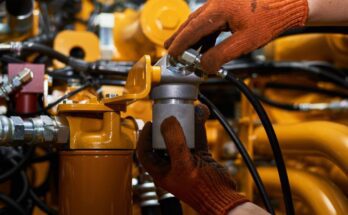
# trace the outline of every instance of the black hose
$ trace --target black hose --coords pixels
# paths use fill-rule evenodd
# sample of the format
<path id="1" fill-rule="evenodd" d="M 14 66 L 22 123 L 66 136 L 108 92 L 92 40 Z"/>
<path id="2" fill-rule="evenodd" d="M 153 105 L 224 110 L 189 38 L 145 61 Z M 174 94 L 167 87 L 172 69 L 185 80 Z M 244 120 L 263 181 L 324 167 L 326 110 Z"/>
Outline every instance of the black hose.
<path id="1" fill-rule="evenodd" d="M 54 215 L 58 214 L 58 211 L 52 208 L 51 208 L 47 205 L 36 195 L 34 191 L 30 188 L 29 190 L 29 194 L 32 200 L 34 201 L 35 205 L 36 205 L 44 212 L 50 215 Z"/>
<path id="2" fill-rule="evenodd" d="M 2 183 L 6 181 L 19 171 L 20 171 L 21 168 L 26 165 L 30 158 L 34 152 L 35 150 L 35 146 L 33 145 L 32 144 L 29 148 L 29 149 L 21 160 L 12 168 L 4 173 L 3 172 L 0 176 L 0 183 Z"/>
<path id="3" fill-rule="evenodd" d="M 244 94 L 251 104 L 255 110 L 259 117 L 268 137 L 273 153 L 278 171 L 279 176 L 286 210 L 286 214 L 291 215 L 295 214 L 291 191 L 290 185 L 285 164 L 282 154 L 280 146 L 276 135 L 271 122 L 266 112 L 261 104 L 250 89 L 246 86 L 244 82 L 234 77 L 231 73 L 227 73 L 226 80 L 228 80 L 240 90 L 242 94 Z"/>
<path id="4" fill-rule="evenodd" d="M 247 167 L 250 173 L 259 192 L 262 200 L 268 212 L 272 213 L 270 214 L 275 214 L 274 210 L 271 204 L 271 201 L 267 193 L 261 178 L 256 168 L 254 163 L 244 145 L 241 141 L 237 134 L 234 131 L 229 124 L 227 120 L 215 105 L 206 97 L 201 93 L 199 93 L 199 100 L 203 103 L 207 105 L 212 111 L 212 113 L 216 116 L 218 120 L 224 128 L 226 132 L 227 132 L 231 139 L 235 144 L 243 159 L 243 160 Z"/>
<path id="5" fill-rule="evenodd" d="M 142 206 L 141 209 L 141 215 L 162 215 L 161 210 L 162 209 L 158 206 Z"/>
<path id="6" fill-rule="evenodd" d="M 232 73 L 241 78 L 247 78 L 252 76 L 255 74 L 262 76 L 262 75 L 279 74 L 285 74 L 290 72 L 294 72 L 314 76 L 325 82 L 330 82 L 339 86 L 346 88 L 348 88 L 348 82 L 343 78 L 339 72 L 336 73 L 332 71 L 329 72 L 322 68 L 328 67 L 327 63 L 317 62 L 268 62 L 260 61 L 262 62 L 249 61 L 243 62 L 237 61 L 233 61 L 224 65 L 224 69 Z"/>
<path id="7" fill-rule="evenodd" d="M 61 97 L 55 101 L 47 105 L 42 112 L 45 112 L 57 105 L 66 99 L 67 99 L 75 95 L 85 89 L 91 85 L 90 83 L 85 83 L 85 84 L 78 88 L 72 91 Z"/>
<path id="8" fill-rule="evenodd" d="M 26 215 L 26 212 L 25 211 L 16 201 L 2 193 L 0 193 L 0 201 L 4 202 L 6 205 L 7 206 L 12 209 L 16 212 L 16 214 Z"/>
<path id="9" fill-rule="evenodd" d="M 300 107 L 298 105 L 294 104 L 287 103 L 283 103 L 275 101 L 263 96 L 255 94 L 256 97 L 262 102 L 266 104 L 275 108 L 276 108 L 288 111 L 301 111 Z"/>
<path id="10" fill-rule="evenodd" d="M 183 215 L 183 211 L 182 208 L 180 201 L 180 200 L 175 197 L 169 197 L 171 198 L 167 198 L 161 199 L 159 200 L 161 212 L 164 215 Z"/>
<path id="11" fill-rule="evenodd" d="M 292 29 L 283 33 L 279 36 L 278 37 L 292 36 L 296 35 L 305 34 L 311 34 L 315 33 L 316 34 L 320 33 L 322 34 L 324 33 L 329 34 L 327 33 L 334 34 L 348 34 L 348 27 L 346 26 L 311 26 L 313 27 L 308 27 Z"/>
<path id="12" fill-rule="evenodd" d="M 26 40 L 25 41 L 25 42 L 30 43 L 44 44 L 48 44 L 52 43 L 52 42 L 56 36 L 58 34 L 55 32 L 50 32 L 48 33 L 40 34 L 40 35 L 29 38 Z"/>
<path id="13" fill-rule="evenodd" d="M 303 85 L 294 84 L 282 83 L 274 82 L 270 82 L 265 85 L 265 88 L 273 89 L 288 90 L 302 91 L 303 92 L 319 94 L 330 96 L 345 98 L 348 98 L 348 93 L 341 92 L 336 90 L 331 90 L 325 89 L 318 87 L 307 86 Z"/>
<path id="14" fill-rule="evenodd" d="M 37 52 L 41 54 L 45 55 L 53 59 L 55 59 L 65 64 L 70 66 L 74 69 L 81 72 L 86 72 L 89 68 L 89 63 L 86 62 L 69 56 L 67 56 L 47 46 L 41 44 L 33 43 L 22 43 L 22 48 L 21 46 L 22 51 Z"/>
<path id="15" fill-rule="evenodd" d="M 21 170 L 20 175 L 22 182 L 22 191 L 18 197 L 16 198 L 16 202 L 22 202 L 26 196 L 28 192 L 29 188 L 29 183 L 26 175 L 24 171 L 22 171 Z"/>

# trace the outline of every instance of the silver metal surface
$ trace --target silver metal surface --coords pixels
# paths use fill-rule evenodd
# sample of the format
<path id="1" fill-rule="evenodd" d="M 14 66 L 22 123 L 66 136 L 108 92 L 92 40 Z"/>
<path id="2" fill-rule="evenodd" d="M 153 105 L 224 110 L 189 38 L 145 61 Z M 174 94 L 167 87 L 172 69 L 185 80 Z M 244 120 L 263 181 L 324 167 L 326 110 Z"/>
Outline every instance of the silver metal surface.
<path id="1" fill-rule="evenodd" d="M 195 135 L 194 118 L 194 106 L 193 101 L 190 103 L 175 103 L 169 104 L 155 103 L 153 106 L 153 130 L 152 128 L 153 148 L 156 149 L 166 149 L 166 145 L 161 132 L 161 125 L 164 120 L 169 117 L 174 116 L 179 122 L 183 130 L 185 137 L 187 146 L 190 148 L 194 148 Z"/>
<path id="2" fill-rule="evenodd" d="M 0 97 L 4 98 L 9 99 L 9 95 L 15 91 L 19 89 L 23 86 L 29 82 L 33 79 L 33 72 L 29 69 L 28 68 L 24 68 L 21 72 L 6 83 L 3 84 L 0 88 Z"/>
<path id="3" fill-rule="evenodd" d="M 170 99 L 191 100 L 196 100 L 199 91 L 198 84 L 180 83 L 168 83 L 164 84 L 158 85 L 154 87 L 153 88 L 150 95 L 152 99 L 157 100 L 166 99 Z"/>
<path id="4" fill-rule="evenodd" d="M 0 116 L 0 145 L 5 145 L 26 143 L 39 144 L 45 144 L 49 143 L 58 144 L 63 144 L 68 143 L 69 137 L 69 130 L 68 123 L 65 118 L 61 117 L 57 117 L 41 116 L 33 118 L 24 119 L 20 117 L 15 116 L 9 117 L 4 116 Z"/>
<path id="5" fill-rule="evenodd" d="M 298 104 L 299 109 L 302 111 L 320 111 L 327 110 L 336 111 L 340 111 L 347 110 L 348 108 L 348 100 L 343 100 L 339 101 L 335 101 L 328 103 L 306 103 Z"/>
<path id="6" fill-rule="evenodd" d="M 199 68 L 200 66 L 200 62 L 201 54 L 195 50 L 193 49 L 188 49 L 190 50 L 186 50 L 183 54 L 178 57 L 178 61 L 185 65 L 192 66 Z"/>
<path id="7" fill-rule="evenodd" d="M 155 65 L 161 67 L 161 82 L 152 88 L 150 95 L 151 99 L 154 100 L 153 109 L 153 130 L 152 128 L 153 146 L 154 149 L 166 149 L 166 146 L 160 130 L 162 122 L 168 117 L 173 116 L 178 120 L 183 130 L 188 148 L 194 148 L 195 133 L 194 128 L 194 101 L 197 99 L 199 90 L 199 85 L 205 78 L 196 74 L 196 70 L 193 66 L 197 61 L 195 53 L 189 53 L 183 56 L 186 62 L 179 62 L 169 56 L 162 57 Z"/>

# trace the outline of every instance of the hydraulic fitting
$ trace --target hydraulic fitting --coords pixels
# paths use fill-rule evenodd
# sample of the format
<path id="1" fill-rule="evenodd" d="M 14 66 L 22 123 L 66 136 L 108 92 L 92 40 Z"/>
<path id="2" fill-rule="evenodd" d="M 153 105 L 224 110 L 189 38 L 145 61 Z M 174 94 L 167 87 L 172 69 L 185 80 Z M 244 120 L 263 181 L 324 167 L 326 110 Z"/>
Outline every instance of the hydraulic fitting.
<path id="1" fill-rule="evenodd" d="M 0 98 L 7 98 L 5 99 L 9 100 L 9 95 L 15 91 L 19 89 L 24 85 L 31 81 L 33 78 L 33 73 L 30 69 L 26 68 L 24 68 L 21 72 L 6 83 L 1 86 L 0 89 Z"/>
<path id="2" fill-rule="evenodd" d="M 171 116 L 175 116 L 180 123 L 183 129 L 188 147 L 190 148 L 194 148 L 195 133 L 194 120 L 194 102 L 197 98 L 199 90 L 199 84 L 205 79 L 200 74 L 196 74 L 196 70 L 192 63 L 188 64 L 184 64 L 175 60 L 169 56 L 165 56 L 155 65 L 161 67 L 161 79 L 160 83 L 152 88 L 151 97 L 154 101 L 153 110 L 153 149 L 164 149 L 166 148 L 164 140 L 160 132 L 160 126 L 164 119 Z M 190 55 L 186 58 L 191 62 L 195 62 Z"/>
<path id="3" fill-rule="evenodd" d="M 61 117 L 56 117 L 42 116 L 31 118 L 24 119 L 20 117 L 16 116 L 7 117 L 5 116 L 0 116 L 0 145 L 7 145 L 12 143 L 17 144 L 25 143 L 40 144 L 46 143 L 63 144 L 68 143 L 69 137 L 69 129 L 68 124 L 65 118 Z"/>
<path id="4" fill-rule="evenodd" d="M 142 168 L 140 170 L 140 174 L 139 176 L 137 185 L 134 187 L 137 195 L 139 196 L 141 203 L 140 201 L 140 206 L 143 207 L 154 207 L 159 206 L 158 198 L 157 195 L 156 191 L 156 187 L 150 175 Z"/>

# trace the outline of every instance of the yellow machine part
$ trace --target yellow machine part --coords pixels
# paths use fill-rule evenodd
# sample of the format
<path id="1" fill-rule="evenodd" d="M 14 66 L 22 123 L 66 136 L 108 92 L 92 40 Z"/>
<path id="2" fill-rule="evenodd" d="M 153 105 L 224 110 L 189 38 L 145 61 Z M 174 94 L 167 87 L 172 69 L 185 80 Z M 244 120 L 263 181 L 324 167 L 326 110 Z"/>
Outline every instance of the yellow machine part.
<path id="1" fill-rule="evenodd" d="M 87 22 L 90 16 L 93 11 L 94 7 L 93 5 L 93 1 L 85 0 L 83 0 L 81 11 L 77 14 L 77 18 L 83 21 Z M 76 22 L 75 27 L 76 30 L 81 31 L 86 31 L 87 29 L 85 24 L 80 22 Z"/>
<path id="2" fill-rule="evenodd" d="M 165 54 L 163 47 L 165 40 L 169 38 L 180 26 L 187 18 L 190 14 L 190 10 L 186 2 L 182 0 L 149 0 L 144 4 L 143 8 L 139 11 L 128 9 L 121 13 L 115 13 L 115 21 L 116 25 L 114 29 L 114 40 L 116 48 L 115 60 L 126 61 L 136 61 L 144 55 L 149 55 L 154 58 L 157 59 Z"/>
<path id="3" fill-rule="evenodd" d="M 313 60 L 317 60 L 330 62 L 334 64 L 339 67 L 348 67 L 347 55 L 348 57 L 348 36 L 339 34 L 310 34 L 308 35 L 291 36 L 279 39 L 269 45 L 265 49 L 265 53 L 267 58 L 271 60 L 280 61 L 294 61 Z"/>
<path id="4" fill-rule="evenodd" d="M 342 192 L 342 191 L 329 181 L 324 178 L 318 176 L 314 174 L 303 171 L 288 168 L 288 173 L 289 179 L 291 186 L 294 199 L 299 199 L 300 201 L 305 203 L 305 205 L 309 207 L 310 211 L 308 214 L 325 215 L 329 214 L 332 215 L 343 215 L 348 213 L 348 201 L 346 196 Z M 267 190 L 269 190 L 272 196 L 275 196 L 281 194 L 280 182 L 279 182 L 277 169 L 273 168 L 263 168 L 258 169 L 261 177 Z"/>
<path id="5" fill-rule="evenodd" d="M 296 206 L 297 214 L 347 214 L 347 207 L 346 184 L 348 180 L 347 173 L 348 172 L 346 159 L 348 148 L 347 142 L 348 132 L 347 126 L 341 122 L 347 117 L 347 112 L 334 112 L 318 111 L 302 113 L 292 112 L 281 110 L 266 106 L 271 119 L 286 161 L 290 182 L 295 199 L 301 201 L 296 201 Z M 241 102 L 241 117 L 239 123 L 239 134 L 252 157 L 265 158 L 273 158 L 268 139 L 262 127 L 251 106 L 243 96 Z M 331 98 L 300 92 L 292 92 L 273 90 L 267 90 L 266 95 L 274 100 L 289 103 L 314 102 L 324 102 L 332 100 Z M 277 173 L 273 173 L 268 170 L 263 168 L 260 173 L 267 189 L 271 191 L 271 195 L 277 194 L 281 194 Z M 253 199 L 253 183 L 245 167 L 240 170 L 237 178 L 238 182 L 249 198 Z M 287 83 L 299 83 L 311 85 L 313 84 L 307 77 L 301 78 L 286 76 L 288 77 L 272 77 L 267 79 L 267 81 L 281 80 Z M 246 82 L 252 87 L 263 81 L 261 77 L 256 80 Z"/>
<path id="6" fill-rule="evenodd" d="M 136 140 L 136 126 L 134 120 L 130 119 L 131 118 L 122 119 L 119 112 L 125 108 L 123 107 L 114 107 L 112 108 L 104 105 L 96 100 L 92 100 L 88 103 L 80 104 L 61 104 L 58 108 L 58 113 L 66 117 L 70 128 L 70 143 L 69 148 L 72 149 L 134 149 Z"/>
<path id="7" fill-rule="evenodd" d="M 336 123 L 323 121 L 319 122 L 304 122 L 296 124 L 282 125 L 273 125 L 284 154 L 311 155 L 323 156 L 335 163 L 339 167 L 347 174 L 348 170 L 348 127 L 344 125 Z M 267 153 L 270 154 L 269 142 L 263 128 L 258 128 L 255 132 L 255 142 L 254 147 L 258 154 L 263 154 Z"/>
<path id="8" fill-rule="evenodd" d="M 54 45 L 53 46 L 55 50 L 60 52 L 66 55 L 70 56 L 70 53 L 75 49 L 82 52 L 84 55 L 83 60 L 90 62 L 94 61 L 99 60 L 101 56 L 99 46 L 99 38 L 93 33 L 85 31 L 78 31 L 66 30 L 59 33 L 56 37 L 54 41 Z M 55 67 L 62 67 L 65 65 L 58 61 L 54 61 Z"/>

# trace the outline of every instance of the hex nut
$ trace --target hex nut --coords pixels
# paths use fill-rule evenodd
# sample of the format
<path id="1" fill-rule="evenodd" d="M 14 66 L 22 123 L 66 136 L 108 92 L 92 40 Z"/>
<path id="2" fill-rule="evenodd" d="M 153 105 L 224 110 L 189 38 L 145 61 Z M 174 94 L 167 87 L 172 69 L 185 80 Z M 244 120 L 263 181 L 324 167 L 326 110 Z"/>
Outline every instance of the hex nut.
<path id="1" fill-rule="evenodd" d="M 65 144 L 69 142 L 70 132 L 70 131 L 67 119 L 64 117 L 54 117 L 55 124 L 57 133 L 56 134 L 56 143 L 59 144 Z"/>
<path id="2" fill-rule="evenodd" d="M 24 141 L 25 137 L 25 128 L 23 119 L 20 117 L 12 116 L 10 118 L 12 122 L 13 133 L 12 137 L 13 141 Z"/>
<path id="3" fill-rule="evenodd" d="M 56 138 L 55 139 L 56 133 L 56 129 L 55 124 L 51 117 L 47 116 L 40 116 L 40 120 L 41 118 L 43 125 L 42 123 L 43 129 L 43 138 L 45 142 L 54 142 Z"/>

